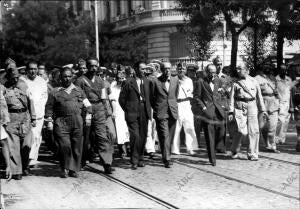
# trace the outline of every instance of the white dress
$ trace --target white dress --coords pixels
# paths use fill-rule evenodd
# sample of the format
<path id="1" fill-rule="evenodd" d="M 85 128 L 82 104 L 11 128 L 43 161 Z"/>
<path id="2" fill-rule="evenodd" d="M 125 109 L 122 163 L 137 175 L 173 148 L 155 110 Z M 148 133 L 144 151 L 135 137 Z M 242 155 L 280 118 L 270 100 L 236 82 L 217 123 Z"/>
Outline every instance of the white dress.
<path id="1" fill-rule="evenodd" d="M 117 138 L 118 144 L 124 144 L 125 142 L 129 142 L 129 133 L 126 121 L 125 120 L 125 115 L 123 110 L 120 105 L 118 101 L 121 88 L 117 83 L 118 82 L 114 81 L 111 84 L 111 93 L 109 96 L 112 101 L 114 110 L 115 120 L 117 134 Z"/>

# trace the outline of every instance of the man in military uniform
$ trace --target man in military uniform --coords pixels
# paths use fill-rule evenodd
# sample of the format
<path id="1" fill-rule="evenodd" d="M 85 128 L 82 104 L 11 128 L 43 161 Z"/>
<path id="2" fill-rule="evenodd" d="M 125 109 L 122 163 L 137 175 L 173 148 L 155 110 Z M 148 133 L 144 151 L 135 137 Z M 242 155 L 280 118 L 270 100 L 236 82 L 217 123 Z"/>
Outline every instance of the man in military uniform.
<path id="1" fill-rule="evenodd" d="M 19 180 L 22 178 L 22 173 L 27 176 L 29 173 L 29 155 L 32 143 L 32 140 L 30 132 L 31 128 L 36 126 L 36 118 L 35 111 L 31 97 L 29 92 L 28 87 L 25 82 L 19 79 L 19 74 L 17 69 L 15 65 L 7 68 L 7 81 L 5 84 L 6 89 L 3 93 L 7 103 L 10 121 L 7 125 L 6 129 L 10 136 L 8 139 L 8 143 L 10 148 L 11 155 L 11 159 L 10 164 L 12 173 L 14 179 Z"/>
<path id="2" fill-rule="evenodd" d="M 231 149 L 232 151 L 232 159 L 239 158 L 238 153 L 240 149 L 242 140 L 244 139 L 248 139 L 248 159 L 253 161 L 258 160 L 259 142 L 259 133 L 258 116 L 258 112 L 265 114 L 265 107 L 261 93 L 259 85 L 255 79 L 250 76 L 248 70 L 244 67 L 238 65 L 237 70 L 239 75 L 239 79 L 234 82 L 231 90 L 228 121 L 233 121 L 234 118 L 238 129 L 235 133 L 233 137 L 233 141 Z"/>
<path id="3" fill-rule="evenodd" d="M 262 69 L 263 67 L 263 72 L 255 77 L 260 86 L 263 98 L 267 113 L 268 113 L 267 122 L 262 125 L 261 126 L 261 135 L 266 145 L 267 152 L 268 151 L 276 153 L 281 153 L 277 150 L 276 145 L 275 136 L 278 119 L 279 102 L 278 95 L 277 83 L 275 78 L 272 74 L 273 66 L 269 61 L 267 61 L 263 64 Z"/>
<path id="4" fill-rule="evenodd" d="M 81 87 L 85 93 L 88 99 L 92 105 L 92 118 L 91 131 L 95 130 L 95 142 L 99 152 L 100 158 L 103 164 L 104 169 L 106 174 L 111 174 L 113 170 L 111 166 L 112 162 L 113 148 L 113 141 L 108 137 L 107 130 L 106 122 L 107 116 L 107 112 L 104 101 L 105 97 L 104 98 L 105 87 L 104 83 L 96 74 L 98 67 L 98 58 L 89 58 L 87 61 L 87 66 L 88 70 L 86 74 L 80 77 L 76 80 L 75 85 Z"/>

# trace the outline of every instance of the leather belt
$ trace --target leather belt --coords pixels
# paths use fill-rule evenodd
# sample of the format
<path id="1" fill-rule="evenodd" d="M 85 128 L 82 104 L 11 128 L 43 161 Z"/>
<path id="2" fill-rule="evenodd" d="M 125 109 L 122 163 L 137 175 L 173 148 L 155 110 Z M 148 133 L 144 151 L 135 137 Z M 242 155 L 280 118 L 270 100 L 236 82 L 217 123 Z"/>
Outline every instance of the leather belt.
<path id="1" fill-rule="evenodd" d="M 189 98 L 184 98 L 186 99 L 177 99 L 177 101 L 178 103 L 187 101 L 191 101 L 190 100 Z"/>
<path id="2" fill-rule="evenodd" d="M 8 109 L 8 112 L 11 113 L 22 113 L 27 111 L 27 109 L 26 108 L 23 108 L 19 109 Z"/>
<path id="3" fill-rule="evenodd" d="M 255 98 L 235 98 L 236 101 L 246 102 L 250 102 L 255 100 Z"/>
<path id="4" fill-rule="evenodd" d="M 262 93 L 262 96 L 268 96 L 271 97 L 276 95 L 273 93 Z"/>

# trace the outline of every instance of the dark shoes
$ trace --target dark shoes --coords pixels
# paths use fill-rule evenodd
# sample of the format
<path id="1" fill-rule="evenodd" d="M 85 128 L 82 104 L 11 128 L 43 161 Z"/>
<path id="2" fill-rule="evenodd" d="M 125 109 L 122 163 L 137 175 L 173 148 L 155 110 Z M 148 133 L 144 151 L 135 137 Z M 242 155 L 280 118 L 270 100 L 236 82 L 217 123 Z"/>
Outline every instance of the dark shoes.
<path id="1" fill-rule="evenodd" d="M 268 152 L 275 153 L 279 154 L 281 152 L 279 150 L 271 148 L 266 148 L 267 153 Z"/>
<path id="2" fill-rule="evenodd" d="M 216 153 L 226 154 L 226 150 L 224 149 L 216 149 Z"/>
<path id="3" fill-rule="evenodd" d="M 23 172 L 23 176 L 29 176 L 30 174 L 30 169 L 28 168 L 26 169 L 24 169 Z"/>
<path id="4" fill-rule="evenodd" d="M 112 174 L 112 173 L 114 170 L 111 166 L 110 164 L 105 164 L 103 165 L 104 169 L 104 173 L 107 174 Z"/>
<path id="5" fill-rule="evenodd" d="M 270 149 L 269 152 L 275 153 L 279 154 L 281 152 L 279 150 L 275 149 Z"/>
<path id="6" fill-rule="evenodd" d="M 137 164 L 132 164 L 131 169 L 133 170 L 137 170 Z"/>
<path id="7" fill-rule="evenodd" d="M 63 178 L 67 178 L 68 176 L 68 171 L 65 169 L 64 168 L 61 172 L 60 177 Z"/>
<path id="8" fill-rule="evenodd" d="M 297 143 L 296 148 L 296 152 L 300 152 L 300 143 Z"/>
<path id="9" fill-rule="evenodd" d="M 144 162 L 139 162 L 138 165 L 138 167 L 145 167 L 145 166 Z"/>
<path id="10" fill-rule="evenodd" d="M 165 161 L 164 164 L 165 168 L 171 168 L 172 163 L 169 161 Z"/>
<path id="11" fill-rule="evenodd" d="M 150 152 L 149 155 L 149 159 L 153 159 L 155 155 L 155 153 L 154 152 Z"/>
<path id="12" fill-rule="evenodd" d="M 17 180 L 21 180 L 22 179 L 22 175 L 20 174 L 15 174 L 17 175 L 12 175 L 12 179 Z"/>
<path id="13" fill-rule="evenodd" d="M 69 176 L 74 178 L 78 178 L 78 173 L 74 171 L 69 170 L 71 171 L 69 171 Z"/>
<path id="14" fill-rule="evenodd" d="M 137 170 L 137 167 L 145 167 L 145 166 L 144 162 L 140 162 L 137 164 L 132 164 L 131 169 L 133 170 Z"/>
<path id="15" fill-rule="evenodd" d="M 216 166 L 216 162 L 210 162 L 212 166 Z"/>

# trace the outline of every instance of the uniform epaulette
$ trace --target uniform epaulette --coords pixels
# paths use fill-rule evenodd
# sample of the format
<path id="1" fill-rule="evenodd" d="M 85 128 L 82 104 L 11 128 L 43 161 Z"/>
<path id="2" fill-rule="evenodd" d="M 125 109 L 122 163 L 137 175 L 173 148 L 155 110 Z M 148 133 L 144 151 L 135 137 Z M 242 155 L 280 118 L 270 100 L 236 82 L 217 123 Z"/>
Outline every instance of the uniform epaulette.
<path id="1" fill-rule="evenodd" d="M 80 87 L 79 87 L 75 85 L 74 84 L 75 88 L 72 88 L 75 90 L 79 92 L 80 92 Z"/>

